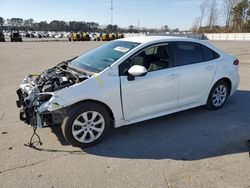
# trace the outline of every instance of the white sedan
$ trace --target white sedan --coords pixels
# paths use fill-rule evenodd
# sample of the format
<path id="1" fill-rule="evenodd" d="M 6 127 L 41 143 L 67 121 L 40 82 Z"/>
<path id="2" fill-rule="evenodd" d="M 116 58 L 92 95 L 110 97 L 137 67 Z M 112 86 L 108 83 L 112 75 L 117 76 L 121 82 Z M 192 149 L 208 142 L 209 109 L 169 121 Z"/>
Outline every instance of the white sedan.
<path id="1" fill-rule="evenodd" d="M 98 143 L 108 132 L 110 127 L 118 127 L 150 119 L 199 106 L 204 106 L 208 109 L 216 110 L 222 107 L 226 102 L 228 97 L 235 93 L 239 83 L 238 66 L 239 62 L 236 57 L 229 55 L 205 41 L 178 37 L 153 36 L 128 38 L 112 41 L 70 60 L 63 62 L 39 75 L 27 75 L 17 92 L 19 99 L 16 104 L 21 109 L 19 118 L 34 127 L 42 127 L 46 124 L 62 124 L 63 133 L 68 142 L 74 146 L 87 147 Z"/>

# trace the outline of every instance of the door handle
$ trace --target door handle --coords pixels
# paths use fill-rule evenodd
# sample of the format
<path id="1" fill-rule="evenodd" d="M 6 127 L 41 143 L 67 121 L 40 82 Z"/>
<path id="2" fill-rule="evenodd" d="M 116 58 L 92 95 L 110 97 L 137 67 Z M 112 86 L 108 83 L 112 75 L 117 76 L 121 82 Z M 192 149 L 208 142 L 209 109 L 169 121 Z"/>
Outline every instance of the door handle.
<path id="1" fill-rule="evenodd" d="M 210 71 L 214 69 L 214 66 L 208 66 L 207 65 L 206 70 Z"/>
<path id="2" fill-rule="evenodd" d="M 180 74 L 172 74 L 168 76 L 167 75 L 167 79 L 171 79 L 172 80 L 176 79 L 179 75 Z"/>

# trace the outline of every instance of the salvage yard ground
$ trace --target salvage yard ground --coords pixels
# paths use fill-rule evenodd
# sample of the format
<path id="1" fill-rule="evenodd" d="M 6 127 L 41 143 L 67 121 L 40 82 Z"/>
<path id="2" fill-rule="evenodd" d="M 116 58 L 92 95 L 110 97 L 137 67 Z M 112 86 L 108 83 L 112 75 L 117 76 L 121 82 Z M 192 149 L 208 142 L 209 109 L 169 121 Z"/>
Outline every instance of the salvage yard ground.
<path id="1" fill-rule="evenodd" d="M 29 140 L 33 130 L 18 119 L 18 110 L 15 105 L 16 96 L 15 92 L 22 78 L 29 73 L 39 73 L 45 69 L 51 67 L 64 60 L 69 59 L 101 44 L 101 42 L 46 42 L 0 43 L 0 187 L 101 187 L 198 187 L 223 187 L 227 188 L 234 187 L 250 187 L 250 166 L 249 149 L 246 144 L 246 140 L 250 138 L 250 42 L 237 42 L 221 41 L 212 43 L 230 53 L 237 55 L 240 61 L 239 69 L 241 78 L 240 86 L 236 94 L 230 98 L 226 105 L 219 111 L 207 111 L 201 107 L 129 126 L 111 130 L 110 134 L 99 145 L 83 150 L 71 147 L 62 137 L 60 127 L 45 128 L 37 131 L 43 142 L 42 151 L 35 150 L 24 146 Z"/>

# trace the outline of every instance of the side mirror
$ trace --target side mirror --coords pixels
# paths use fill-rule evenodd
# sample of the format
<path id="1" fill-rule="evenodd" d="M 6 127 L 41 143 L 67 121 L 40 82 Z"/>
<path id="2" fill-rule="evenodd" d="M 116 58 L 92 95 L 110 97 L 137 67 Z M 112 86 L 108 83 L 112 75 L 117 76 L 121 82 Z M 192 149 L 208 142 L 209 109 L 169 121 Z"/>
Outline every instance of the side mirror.
<path id="1" fill-rule="evenodd" d="M 135 65 L 131 67 L 128 71 L 129 74 L 133 76 L 145 76 L 147 73 L 147 69 L 143 66 L 139 65 Z"/>
<path id="2" fill-rule="evenodd" d="M 128 71 L 129 75 L 128 76 L 128 80 L 130 81 L 134 80 L 134 77 L 137 76 L 145 76 L 147 73 L 147 69 L 143 66 L 137 65 L 135 65 L 131 67 Z"/>

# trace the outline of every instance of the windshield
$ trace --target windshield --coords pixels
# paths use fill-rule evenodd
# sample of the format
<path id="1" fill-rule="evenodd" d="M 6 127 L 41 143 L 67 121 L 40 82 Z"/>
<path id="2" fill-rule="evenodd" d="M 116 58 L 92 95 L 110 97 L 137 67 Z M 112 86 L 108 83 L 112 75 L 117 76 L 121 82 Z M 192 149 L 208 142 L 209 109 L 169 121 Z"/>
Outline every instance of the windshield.
<path id="1" fill-rule="evenodd" d="M 81 55 L 75 59 L 70 62 L 70 65 L 77 68 L 92 72 L 99 72 L 103 70 L 112 64 L 124 55 L 130 51 L 134 48 L 140 44 L 136 43 L 124 41 L 113 41 L 105 44 L 86 53 Z"/>

